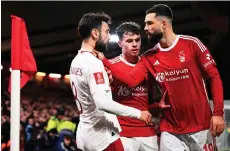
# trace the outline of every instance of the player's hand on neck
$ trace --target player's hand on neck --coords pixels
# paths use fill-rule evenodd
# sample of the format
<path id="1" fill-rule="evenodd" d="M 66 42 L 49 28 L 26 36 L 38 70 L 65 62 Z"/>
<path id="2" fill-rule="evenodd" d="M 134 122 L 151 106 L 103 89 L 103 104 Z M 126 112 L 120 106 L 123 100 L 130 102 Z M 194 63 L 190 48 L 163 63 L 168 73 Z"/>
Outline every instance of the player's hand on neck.
<path id="1" fill-rule="evenodd" d="M 106 58 L 103 53 L 94 49 L 94 51 L 93 51 L 98 59 L 102 60 Z"/>

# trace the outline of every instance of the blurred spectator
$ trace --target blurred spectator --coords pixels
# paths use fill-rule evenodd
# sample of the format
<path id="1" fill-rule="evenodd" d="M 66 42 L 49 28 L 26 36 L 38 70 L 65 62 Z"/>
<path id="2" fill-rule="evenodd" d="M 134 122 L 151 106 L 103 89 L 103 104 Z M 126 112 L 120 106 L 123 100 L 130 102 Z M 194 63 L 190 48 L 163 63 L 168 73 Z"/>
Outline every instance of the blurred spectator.
<path id="1" fill-rule="evenodd" d="M 57 128 L 59 134 L 59 138 L 56 144 L 55 149 L 55 150 L 60 151 L 69 151 L 76 150 L 77 146 L 76 146 L 74 134 L 76 128 L 76 124 L 70 121 L 70 119 L 66 118 L 61 121 L 60 122 Z"/>
<path id="2" fill-rule="evenodd" d="M 28 123 L 25 129 L 25 151 L 29 151 L 34 150 L 35 143 L 32 138 L 32 136 L 34 132 L 34 120 L 33 118 L 29 118 L 28 121 Z"/>
<path id="3" fill-rule="evenodd" d="M 25 130 L 26 138 L 25 137 L 26 142 L 29 142 L 31 140 L 32 134 L 34 127 L 34 119 L 33 118 L 29 118 L 28 121 L 28 123 Z"/>
<path id="4" fill-rule="evenodd" d="M 56 145 L 54 149 L 52 150 L 55 151 L 77 151 L 77 147 L 76 144 L 74 140 L 75 140 L 72 134 L 62 133 L 61 133 L 58 140 Z"/>
<path id="5" fill-rule="evenodd" d="M 56 128 L 53 128 L 49 130 L 47 133 L 45 130 L 41 136 L 41 138 L 39 138 L 36 148 L 36 151 L 49 151 L 53 149 L 58 139 L 57 132 Z"/>

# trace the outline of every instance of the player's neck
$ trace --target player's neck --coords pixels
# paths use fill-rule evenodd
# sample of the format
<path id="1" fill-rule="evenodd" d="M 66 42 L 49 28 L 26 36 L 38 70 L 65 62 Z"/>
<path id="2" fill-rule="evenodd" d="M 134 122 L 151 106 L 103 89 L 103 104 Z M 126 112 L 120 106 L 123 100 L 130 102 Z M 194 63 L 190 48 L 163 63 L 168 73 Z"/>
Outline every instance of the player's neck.
<path id="1" fill-rule="evenodd" d="M 136 64 L 138 62 L 139 58 L 139 56 L 129 56 L 122 54 L 122 56 L 124 59 L 126 61 L 132 64 Z"/>
<path id="2" fill-rule="evenodd" d="M 176 39 L 177 35 L 172 31 L 168 32 L 167 31 L 164 35 L 164 37 L 159 41 L 161 42 L 159 42 L 161 47 L 163 48 L 167 48 L 171 46 L 174 42 Z"/>
<path id="3" fill-rule="evenodd" d="M 92 53 L 94 52 L 94 50 L 95 44 L 89 40 L 85 40 L 82 42 L 81 49 L 82 50 L 88 51 Z"/>

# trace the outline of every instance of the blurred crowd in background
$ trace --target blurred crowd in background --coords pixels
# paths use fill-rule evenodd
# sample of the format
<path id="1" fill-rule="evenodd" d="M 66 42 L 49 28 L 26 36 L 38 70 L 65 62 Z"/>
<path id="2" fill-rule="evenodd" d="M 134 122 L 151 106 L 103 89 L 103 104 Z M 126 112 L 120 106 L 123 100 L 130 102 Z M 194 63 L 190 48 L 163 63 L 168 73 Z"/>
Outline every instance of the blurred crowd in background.
<path id="1" fill-rule="evenodd" d="M 72 95 L 61 93 L 57 90 L 43 89 L 38 92 L 42 91 L 43 95 L 41 95 L 35 91 L 34 93 L 23 93 L 23 91 L 21 95 L 20 118 L 20 150 L 23 151 L 73 151 L 77 150 L 76 146 L 76 142 L 75 138 L 77 126 L 79 121 L 79 115 L 77 111 L 75 101 L 74 103 Z M 2 130 L 1 137 L 1 143 L 2 151 L 8 151 L 10 148 L 10 95 L 6 90 L 1 95 L 1 110 L 2 114 L 1 119 L 1 126 Z M 25 91 L 28 92 L 28 90 Z"/>

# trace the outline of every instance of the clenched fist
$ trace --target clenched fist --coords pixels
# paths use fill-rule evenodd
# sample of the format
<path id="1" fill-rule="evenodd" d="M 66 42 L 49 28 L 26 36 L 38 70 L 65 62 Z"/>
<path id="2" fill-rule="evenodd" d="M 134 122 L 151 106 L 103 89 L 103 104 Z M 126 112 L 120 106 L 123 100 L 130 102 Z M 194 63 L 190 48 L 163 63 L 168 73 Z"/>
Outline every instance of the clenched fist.
<path id="1" fill-rule="evenodd" d="M 147 111 L 141 111 L 141 115 L 140 120 L 144 121 L 146 124 L 151 125 L 152 125 L 152 115 Z"/>

